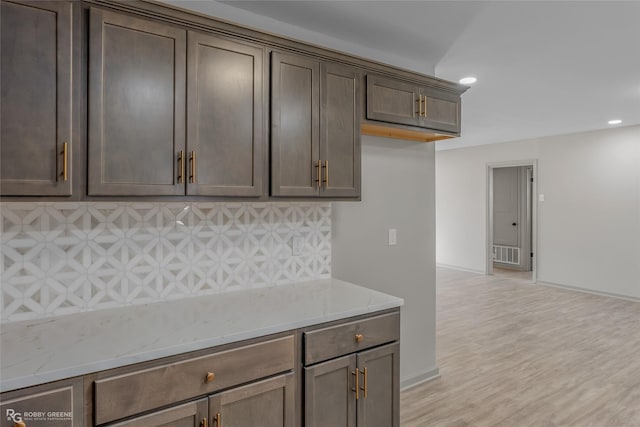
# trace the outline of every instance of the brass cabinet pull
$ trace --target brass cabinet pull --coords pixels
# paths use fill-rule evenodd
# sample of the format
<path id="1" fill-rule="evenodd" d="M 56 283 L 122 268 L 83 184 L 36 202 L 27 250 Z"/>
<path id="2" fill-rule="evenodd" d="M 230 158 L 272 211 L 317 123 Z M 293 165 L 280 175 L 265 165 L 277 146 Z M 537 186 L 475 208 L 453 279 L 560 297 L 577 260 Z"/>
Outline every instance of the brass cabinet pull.
<path id="1" fill-rule="evenodd" d="M 358 343 L 362 342 L 363 338 L 364 338 L 363 334 L 359 334 L 361 333 L 355 335 L 355 341 Z"/>
<path id="2" fill-rule="evenodd" d="M 62 177 L 63 181 L 67 181 L 68 179 L 68 142 L 65 141 L 63 144 L 63 148 L 62 152 L 63 160 Z"/>
<path id="3" fill-rule="evenodd" d="M 321 187 L 321 160 L 319 159 L 315 165 L 317 174 L 316 176 L 317 176 L 316 180 L 317 188 L 320 189 Z"/>
<path id="4" fill-rule="evenodd" d="M 190 174 L 189 179 L 190 183 L 195 183 L 196 181 L 196 152 L 192 150 L 190 157 Z"/>
<path id="5" fill-rule="evenodd" d="M 208 423 L 208 422 L 207 418 L 203 418 L 200 424 L 201 427 L 207 427 Z"/>
<path id="6" fill-rule="evenodd" d="M 205 379 L 205 382 L 209 383 L 215 380 L 215 373 L 211 372 L 208 372 Z"/>
<path id="7" fill-rule="evenodd" d="M 219 412 L 215 415 L 214 420 L 216 423 L 216 427 L 222 427 L 222 421 L 221 412 L 220 414 Z"/>
<path id="8" fill-rule="evenodd" d="M 363 394 L 363 398 L 366 399 L 368 394 L 368 385 L 367 387 L 368 379 L 368 371 L 367 367 L 364 367 L 362 372 L 363 374 L 363 388 L 362 386 Z"/>
<path id="9" fill-rule="evenodd" d="M 329 164 L 328 160 L 325 160 L 324 170 L 325 168 L 325 170 L 323 182 L 325 184 L 325 188 L 329 186 Z"/>
<path id="10" fill-rule="evenodd" d="M 353 373 L 351 374 L 355 376 L 355 389 L 352 389 L 352 391 L 355 391 L 355 397 L 357 401 L 359 398 L 359 376 L 360 372 L 358 368 L 356 368 L 355 372 L 351 372 Z"/>
<path id="11" fill-rule="evenodd" d="M 422 97 L 424 104 L 423 113 L 423 117 L 426 118 L 427 118 L 427 97 L 426 95 Z"/>
<path id="12" fill-rule="evenodd" d="M 417 113 L 419 117 L 422 117 L 422 95 L 419 95 L 419 100 L 417 100 L 417 101 L 419 105 L 419 111 L 415 113 Z"/>
<path id="13" fill-rule="evenodd" d="M 178 161 L 179 161 L 179 168 L 178 183 L 184 183 L 184 171 L 185 173 L 184 166 L 184 151 L 180 150 Z"/>

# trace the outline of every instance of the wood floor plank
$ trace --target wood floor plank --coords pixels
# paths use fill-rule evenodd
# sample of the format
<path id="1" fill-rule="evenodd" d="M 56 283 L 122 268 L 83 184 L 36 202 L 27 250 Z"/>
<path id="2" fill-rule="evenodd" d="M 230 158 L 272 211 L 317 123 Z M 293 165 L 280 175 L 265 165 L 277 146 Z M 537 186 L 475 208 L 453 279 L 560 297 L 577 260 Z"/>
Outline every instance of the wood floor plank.
<path id="1" fill-rule="evenodd" d="M 439 268 L 437 274 L 437 358 L 441 375 L 438 379 L 419 385 L 401 393 L 401 425 L 411 427 L 534 427 L 640 427 L 640 304 L 635 302 L 531 284 L 528 280 L 516 277 L 487 276 Z"/>

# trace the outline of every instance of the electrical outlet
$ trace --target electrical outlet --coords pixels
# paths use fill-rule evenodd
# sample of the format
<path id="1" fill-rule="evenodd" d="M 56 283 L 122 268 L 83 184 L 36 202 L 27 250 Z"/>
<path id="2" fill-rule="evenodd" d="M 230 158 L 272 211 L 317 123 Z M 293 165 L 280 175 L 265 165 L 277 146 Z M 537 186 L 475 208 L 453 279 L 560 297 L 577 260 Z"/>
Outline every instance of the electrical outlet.
<path id="1" fill-rule="evenodd" d="M 292 255 L 295 256 L 299 256 L 303 254 L 304 242 L 304 238 L 300 236 L 294 236 L 292 240 Z"/>
<path id="2" fill-rule="evenodd" d="M 388 230 L 388 242 L 389 246 L 392 246 L 397 244 L 397 230 L 393 228 Z"/>

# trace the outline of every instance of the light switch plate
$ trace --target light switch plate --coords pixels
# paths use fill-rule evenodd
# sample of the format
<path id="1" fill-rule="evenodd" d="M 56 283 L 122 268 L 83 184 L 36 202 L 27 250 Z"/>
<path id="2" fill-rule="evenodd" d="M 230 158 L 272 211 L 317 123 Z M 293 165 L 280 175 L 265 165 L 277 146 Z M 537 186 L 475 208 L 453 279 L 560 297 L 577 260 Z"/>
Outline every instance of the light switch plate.
<path id="1" fill-rule="evenodd" d="M 545 197 L 544 194 L 539 194 L 538 199 L 539 202 L 543 202 L 545 201 Z"/>
<path id="2" fill-rule="evenodd" d="M 388 230 L 388 242 L 389 246 L 392 246 L 397 244 L 397 230 L 393 228 L 392 228 Z"/>

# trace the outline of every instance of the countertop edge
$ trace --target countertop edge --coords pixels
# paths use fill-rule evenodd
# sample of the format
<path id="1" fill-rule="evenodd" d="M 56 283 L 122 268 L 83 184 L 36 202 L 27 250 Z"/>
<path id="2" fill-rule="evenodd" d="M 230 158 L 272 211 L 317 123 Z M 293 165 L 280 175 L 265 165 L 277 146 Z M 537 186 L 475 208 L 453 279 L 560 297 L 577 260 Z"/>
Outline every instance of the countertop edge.
<path id="1" fill-rule="evenodd" d="M 2 393 L 70 378 L 81 376 L 115 368 L 172 356 L 252 339 L 344 319 L 383 311 L 395 308 L 399 308 L 404 305 L 404 299 L 388 295 L 389 301 L 372 305 L 368 305 L 341 312 L 332 313 L 328 315 L 319 316 L 302 319 L 298 321 L 273 325 L 205 339 L 149 351 L 106 359 L 62 369 L 48 371 L 4 380 L 0 379 L 0 392 Z"/>

